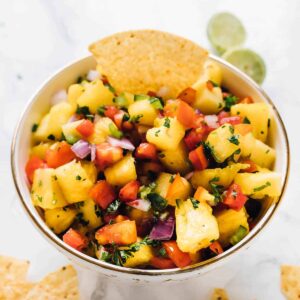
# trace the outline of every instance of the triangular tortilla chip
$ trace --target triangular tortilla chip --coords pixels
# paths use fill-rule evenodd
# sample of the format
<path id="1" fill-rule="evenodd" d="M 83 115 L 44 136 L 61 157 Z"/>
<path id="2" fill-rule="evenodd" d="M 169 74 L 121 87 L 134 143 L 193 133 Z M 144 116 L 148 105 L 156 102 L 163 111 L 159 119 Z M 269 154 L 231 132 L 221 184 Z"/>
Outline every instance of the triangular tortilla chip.
<path id="1" fill-rule="evenodd" d="M 281 267 L 281 290 L 285 297 L 289 300 L 293 300 L 300 299 L 300 266 L 292 266 L 284 265 L 282 266 Z"/>
<path id="2" fill-rule="evenodd" d="M 19 281 L 7 280 L 9 281 L 1 282 L 0 285 L 0 299 L 3 300 L 23 300 L 25 295 L 35 286 L 35 284 L 31 282 L 23 281 Z"/>
<path id="3" fill-rule="evenodd" d="M 229 300 L 226 290 L 220 288 L 216 288 L 215 290 L 214 288 L 213 294 L 211 298 L 211 300 Z"/>
<path id="4" fill-rule="evenodd" d="M 0 256 L 0 282 L 2 282 L 8 280 L 13 280 L 13 281 L 17 280 L 22 281 L 26 279 L 28 271 L 30 265 L 29 261 L 21 260 L 10 257 L 4 256 Z"/>
<path id="5" fill-rule="evenodd" d="M 38 283 L 36 285 L 23 299 L 26 300 L 55 300 L 59 299 L 74 300 L 78 300 L 79 298 L 78 279 L 76 270 L 70 265 L 65 267 L 64 267 L 55 272 L 49 274 L 43 279 Z"/>
<path id="6" fill-rule="evenodd" d="M 101 73 L 107 77 L 111 85 L 116 89 L 117 93 L 126 92 L 137 94 L 145 94 L 149 91 L 157 92 L 162 88 L 168 87 L 168 92 L 166 96 L 169 98 L 176 98 L 181 91 L 196 82 L 199 78 L 203 71 L 203 65 L 207 57 L 207 51 L 190 41 L 172 34 L 153 30 L 139 30 L 119 33 L 112 35 L 92 44 L 89 49 L 96 58 Z"/>

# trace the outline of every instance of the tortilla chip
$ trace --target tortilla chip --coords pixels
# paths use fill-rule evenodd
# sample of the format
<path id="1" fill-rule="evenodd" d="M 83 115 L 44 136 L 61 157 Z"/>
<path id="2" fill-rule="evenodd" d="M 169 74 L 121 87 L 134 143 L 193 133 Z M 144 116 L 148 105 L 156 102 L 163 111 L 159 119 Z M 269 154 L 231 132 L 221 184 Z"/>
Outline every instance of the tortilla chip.
<path id="1" fill-rule="evenodd" d="M 36 284 L 30 282 L 24 281 L 16 281 L 8 280 L 10 281 L 1 282 L 0 285 L 0 299 L 11 300 L 20 300 L 24 299 L 24 297 L 35 285 Z"/>
<path id="2" fill-rule="evenodd" d="M 38 283 L 35 286 L 23 299 L 26 300 L 55 300 L 59 299 L 74 300 L 78 300 L 79 298 L 78 279 L 76 270 L 70 265 L 65 267 L 64 267 L 55 272 L 49 274 L 43 279 Z"/>
<path id="3" fill-rule="evenodd" d="M 15 258 L 3 256 L 0 256 L 0 282 L 3 282 L 7 280 L 18 281 L 23 281 L 26 279 L 28 271 L 30 264 L 28 261 L 15 259 Z"/>
<path id="4" fill-rule="evenodd" d="M 149 91 L 157 92 L 161 88 L 168 87 L 167 98 L 176 98 L 181 91 L 195 83 L 203 71 L 203 65 L 207 57 L 207 51 L 190 41 L 172 34 L 153 30 L 139 30 L 119 33 L 113 35 L 105 38 L 90 45 L 89 49 L 95 57 L 102 75 L 105 75 L 112 86 L 116 89 L 117 93 L 128 92 L 135 94 L 145 94 Z"/>
<path id="5" fill-rule="evenodd" d="M 214 288 L 213 296 L 212 294 L 211 300 L 227 300 L 229 299 L 227 294 L 226 290 L 220 288 L 216 288 L 215 290 Z"/>
<path id="6" fill-rule="evenodd" d="M 282 266 L 281 267 L 281 290 L 285 297 L 289 300 L 293 300 L 300 299 L 300 266 L 292 266 L 284 265 Z"/>

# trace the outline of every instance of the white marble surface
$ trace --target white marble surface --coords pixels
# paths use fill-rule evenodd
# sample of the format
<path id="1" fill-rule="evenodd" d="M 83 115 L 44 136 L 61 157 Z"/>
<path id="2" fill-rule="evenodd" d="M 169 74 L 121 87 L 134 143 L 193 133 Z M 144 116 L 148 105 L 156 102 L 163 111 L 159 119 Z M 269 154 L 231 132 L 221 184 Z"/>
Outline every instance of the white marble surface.
<path id="1" fill-rule="evenodd" d="M 280 110 L 289 134 L 292 159 L 290 179 L 287 192 L 277 215 L 263 232 L 253 247 L 232 260 L 221 269 L 182 285 L 144 289 L 136 288 L 134 292 L 126 287 L 112 283 L 94 299 L 150 299 L 169 298 L 174 300 L 181 299 L 207 299 L 213 287 L 225 287 L 228 291 L 231 299 L 282 299 L 279 287 L 279 266 L 284 263 L 300 264 L 299 216 L 300 204 L 300 181 L 299 177 L 300 161 L 299 117 L 300 109 L 299 85 L 300 61 L 300 0 L 246 0 L 242 1 L 230 0 L 147 0 L 95 0 L 91 1 L 67 0 L 0 0 L 0 143 L 0 189 L 1 193 L 0 220 L 0 253 L 32 260 L 31 278 L 37 278 L 67 261 L 64 257 L 45 241 L 29 222 L 19 204 L 10 174 L 10 144 L 13 131 L 19 115 L 30 96 L 37 88 L 52 72 L 71 61 L 87 54 L 86 46 L 94 40 L 114 32 L 137 28 L 156 28 L 176 33 L 190 38 L 204 46 L 208 46 L 205 32 L 208 19 L 214 12 L 226 10 L 234 12 L 243 20 L 248 32 L 247 45 L 262 54 L 267 64 L 268 72 L 264 87 Z M 79 275 L 83 278 L 84 294 L 82 299 L 88 299 L 93 290 L 92 277 L 86 272 Z"/>

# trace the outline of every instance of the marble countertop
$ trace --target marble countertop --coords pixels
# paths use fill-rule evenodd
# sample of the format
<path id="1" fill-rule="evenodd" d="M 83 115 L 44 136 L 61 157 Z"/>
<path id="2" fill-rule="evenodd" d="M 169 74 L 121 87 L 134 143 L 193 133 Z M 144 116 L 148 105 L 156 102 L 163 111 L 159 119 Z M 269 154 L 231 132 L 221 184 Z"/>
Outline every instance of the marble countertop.
<path id="1" fill-rule="evenodd" d="M 10 172 L 10 144 L 15 124 L 28 99 L 41 83 L 56 70 L 71 61 L 87 54 L 87 45 L 94 40 L 115 32 L 139 28 L 153 28 L 172 32 L 189 38 L 209 48 L 206 36 L 206 25 L 210 16 L 216 12 L 227 10 L 236 14 L 243 20 L 248 32 L 247 46 L 259 52 L 265 59 L 268 72 L 263 87 L 278 107 L 286 125 L 290 140 L 292 161 L 289 185 L 281 206 L 276 216 L 256 241 L 254 246 L 237 256 L 219 269 L 197 279 L 170 287 L 142 288 L 130 289 L 112 282 L 96 295 L 93 291 L 94 284 L 89 272 L 81 272 L 83 295 L 84 300 L 94 293 L 93 299 L 155 299 L 169 297 L 173 300 L 186 299 L 207 299 L 213 287 L 225 287 L 228 291 L 231 299 L 283 299 L 280 293 L 279 268 L 281 264 L 300 264 L 300 242 L 299 238 L 300 216 L 300 179 L 299 175 L 300 163 L 299 115 L 300 111 L 299 82 L 300 62 L 299 58 L 300 48 L 300 0 L 294 0 L 250 0 L 239 1 L 231 0 L 163 0 L 140 1 L 136 0 L 92 0 L 88 1 L 70 0 L 15 0 L 7 1 L 1 0 L 0 21 L 0 138 L 0 184 L 1 198 L 0 221 L 0 253 L 32 260 L 30 277 L 35 279 L 67 262 L 66 258 L 56 250 L 34 229 L 21 208 L 14 188 Z"/>

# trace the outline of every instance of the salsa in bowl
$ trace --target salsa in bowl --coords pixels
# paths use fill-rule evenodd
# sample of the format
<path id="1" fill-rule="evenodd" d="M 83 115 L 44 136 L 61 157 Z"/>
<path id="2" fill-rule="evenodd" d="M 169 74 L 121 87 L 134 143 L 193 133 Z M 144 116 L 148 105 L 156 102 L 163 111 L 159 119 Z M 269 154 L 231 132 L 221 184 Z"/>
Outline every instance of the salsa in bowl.
<path id="1" fill-rule="evenodd" d="M 273 133 L 278 131 L 284 138 L 284 129 L 270 103 L 260 101 L 265 95 L 246 86 L 242 89 L 238 81 L 230 82 L 230 66 L 224 66 L 213 58 L 206 59 L 203 65 L 203 72 L 196 82 L 180 91 L 175 97 L 168 95 L 167 87 L 138 93 L 116 90 L 90 57 L 83 71 L 72 76 L 73 81 L 65 82 L 53 97 L 54 89 L 49 90 L 48 99 L 56 103 L 43 113 L 36 107 L 39 113 L 27 128 L 32 127 L 32 142 L 25 168 L 28 179 L 26 188 L 30 190 L 32 203 L 37 210 L 43 227 L 48 226 L 47 233 L 75 255 L 102 266 L 115 265 L 117 269 L 131 270 L 135 268 L 146 274 L 166 269 L 170 272 L 183 268 L 192 269 L 219 259 L 238 248 L 262 228 L 262 224 L 271 216 L 281 195 L 286 173 L 278 153 L 282 154 L 286 145 L 279 147 Z"/>

